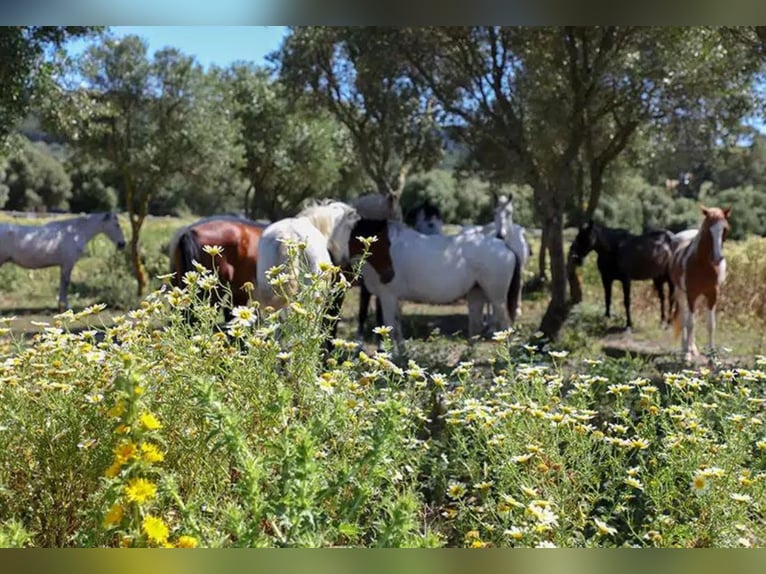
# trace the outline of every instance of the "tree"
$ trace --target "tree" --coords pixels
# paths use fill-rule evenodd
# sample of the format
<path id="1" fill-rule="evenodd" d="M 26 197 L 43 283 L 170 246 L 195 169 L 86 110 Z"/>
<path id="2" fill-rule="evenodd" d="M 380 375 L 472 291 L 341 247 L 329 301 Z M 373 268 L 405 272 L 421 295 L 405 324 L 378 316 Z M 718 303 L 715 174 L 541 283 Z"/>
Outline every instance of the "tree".
<path id="1" fill-rule="evenodd" d="M 474 159 L 499 176 L 531 185 L 543 233 L 543 244 L 550 254 L 551 300 L 539 329 L 547 336 L 555 339 L 568 313 L 567 270 L 562 234 L 566 207 L 578 193 L 578 187 L 589 181 L 585 211 L 592 212 L 599 202 L 605 169 L 622 153 L 639 127 L 694 113 L 703 114 L 712 109 L 727 109 L 734 116 L 742 113 L 753 69 L 742 50 L 721 48 L 721 36 L 715 29 L 697 28 L 547 27 L 477 27 L 401 30 L 399 36 L 400 52 L 410 65 L 415 82 L 428 90 L 462 139 L 478 150 L 481 143 L 489 152 Z M 709 106 L 712 101 L 724 103 L 720 106 Z"/>
<path id="2" fill-rule="evenodd" d="M 17 136 L 15 140 L 13 153 L 9 156 L 5 170 L 4 183 L 7 188 L 7 200 L 1 205 L 5 209 L 22 211 L 44 209 L 65 209 L 69 206 L 67 202 L 71 195 L 72 183 L 64 167 L 49 151 L 43 143 L 34 144 L 22 136 Z"/>
<path id="3" fill-rule="evenodd" d="M 263 217 L 274 220 L 293 214 L 297 205 L 307 198 L 330 195 L 340 182 L 351 161 L 352 153 L 346 130 L 327 112 L 310 108 L 301 100 L 291 103 L 282 84 L 272 78 L 266 69 L 238 62 L 222 72 L 221 80 L 226 86 L 233 104 L 233 114 L 238 123 L 239 142 L 244 151 L 244 161 L 241 168 L 242 176 L 248 181 L 245 196 L 245 210 L 249 217 Z"/>
<path id="4" fill-rule="evenodd" d="M 95 33 L 99 27 L 33 26 L 5 26 L 0 28 L 0 98 L 0 141 L 4 141 L 19 121 L 23 119 L 27 112 L 33 95 L 51 79 L 53 67 L 46 59 L 46 49 L 59 47 L 69 39 Z"/>
<path id="5" fill-rule="evenodd" d="M 410 79 L 395 49 L 396 31 L 383 28 L 334 27 L 293 27 L 276 57 L 280 66 L 280 77 L 293 91 L 301 94 L 308 88 L 310 95 L 333 114 L 349 131 L 359 163 L 380 193 L 399 198 L 410 173 L 428 170 L 437 164 L 442 155 L 443 137 L 435 121 L 431 102 Z"/>
<path id="6" fill-rule="evenodd" d="M 204 73 L 195 60 L 172 48 L 159 50 L 149 60 L 145 41 L 135 36 L 127 36 L 118 40 L 108 39 L 88 50 L 78 64 L 80 88 L 61 93 L 70 102 L 61 125 L 73 146 L 95 159 L 108 161 L 119 176 L 121 199 L 128 213 L 131 227 L 130 251 L 136 275 L 138 296 L 143 294 L 147 280 L 141 257 L 140 234 L 152 198 L 178 176 L 199 186 L 214 185 L 226 172 L 236 167 L 242 153 L 235 142 L 236 132 L 228 102 L 214 78 Z"/>

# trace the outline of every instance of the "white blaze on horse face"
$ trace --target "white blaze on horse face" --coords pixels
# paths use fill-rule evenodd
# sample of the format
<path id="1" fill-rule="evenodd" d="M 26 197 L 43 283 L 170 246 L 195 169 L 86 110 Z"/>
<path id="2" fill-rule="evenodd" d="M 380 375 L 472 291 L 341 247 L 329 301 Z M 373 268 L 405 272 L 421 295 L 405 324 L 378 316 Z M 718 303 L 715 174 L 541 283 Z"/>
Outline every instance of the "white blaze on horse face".
<path id="1" fill-rule="evenodd" d="M 505 238 L 509 237 L 509 233 L 513 223 L 513 205 L 511 200 L 505 196 L 501 196 L 498 202 L 498 206 L 495 210 L 495 227 L 499 237 Z"/>
<path id="2" fill-rule="evenodd" d="M 710 232 L 712 236 L 713 244 L 713 263 L 717 265 L 721 263 L 724 258 L 723 253 L 723 235 L 725 224 L 723 221 L 718 221 L 710 227 Z"/>

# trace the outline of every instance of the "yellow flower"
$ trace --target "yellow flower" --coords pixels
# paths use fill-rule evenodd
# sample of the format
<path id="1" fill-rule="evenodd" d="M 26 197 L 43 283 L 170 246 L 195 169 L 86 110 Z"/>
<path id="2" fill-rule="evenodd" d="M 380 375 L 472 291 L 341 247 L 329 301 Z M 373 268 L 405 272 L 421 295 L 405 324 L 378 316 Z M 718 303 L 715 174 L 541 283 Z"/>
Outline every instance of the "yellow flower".
<path id="1" fill-rule="evenodd" d="M 125 408 L 125 404 L 123 400 L 120 400 L 112 407 L 107 411 L 107 416 L 118 418 L 123 414 Z"/>
<path id="2" fill-rule="evenodd" d="M 140 421 L 143 427 L 148 430 L 156 430 L 162 427 L 162 426 L 158 419 L 151 413 L 145 412 L 140 416 Z"/>
<path id="3" fill-rule="evenodd" d="M 162 462 L 164 459 L 164 455 L 155 444 L 151 443 L 143 443 L 141 446 L 142 455 L 144 460 L 149 463 Z"/>
<path id="4" fill-rule="evenodd" d="M 119 473 L 122 465 L 119 461 L 114 461 L 112 465 L 105 470 L 104 475 L 108 478 L 112 478 L 116 477 Z"/>
<path id="5" fill-rule="evenodd" d="M 115 458 L 115 462 L 124 463 L 131 459 L 131 458 L 135 458 L 137 451 L 137 447 L 135 443 L 131 442 L 124 442 L 117 445 L 114 450 Z"/>
<path id="6" fill-rule="evenodd" d="M 140 503 L 152 498 L 156 495 L 157 488 L 155 484 L 143 478 L 135 478 L 130 480 L 128 484 L 124 489 L 129 501 Z"/>
<path id="7" fill-rule="evenodd" d="M 169 533 L 168 527 L 162 519 L 148 514 L 143 520 L 142 525 L 142 529 L 149 539 L 149 540 L 158 544 L 166 544 Z"/>
<path id="8" fill-rule="evenodd" d="M 110 509 L 106 515 L 104 519 L 103 523 L 105 527 L 110 527 L 119 524 L 122 519 L 124 511 L 122 505 L 118 504 L 114 504 Z"/>
<path id="9" fill-rule="evenodd" d="M 195 537 L 184 535 L 179 537 L 176 546 L 179 548 L 196 548 L 198 545 L 198 541 Z"/>

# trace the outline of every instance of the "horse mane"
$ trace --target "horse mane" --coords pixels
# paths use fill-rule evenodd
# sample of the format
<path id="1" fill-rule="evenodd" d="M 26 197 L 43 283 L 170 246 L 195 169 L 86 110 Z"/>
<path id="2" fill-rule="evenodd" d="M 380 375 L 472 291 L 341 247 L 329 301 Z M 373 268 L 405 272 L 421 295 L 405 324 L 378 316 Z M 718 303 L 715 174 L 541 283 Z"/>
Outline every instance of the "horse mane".
<path id="1" fill-rule="evenodd" d="M 326 238 L 331 236 L 335 227 L 351 215 L 356 213 L 356 209 L 350 205 L 340 201 L 329 199 L 325 199 L 316 204 L 307 206 L 299 212 L 295 217 L 308 219 Z M 339 210 L 341 213 L 341 218 L 337 217 Z"/>

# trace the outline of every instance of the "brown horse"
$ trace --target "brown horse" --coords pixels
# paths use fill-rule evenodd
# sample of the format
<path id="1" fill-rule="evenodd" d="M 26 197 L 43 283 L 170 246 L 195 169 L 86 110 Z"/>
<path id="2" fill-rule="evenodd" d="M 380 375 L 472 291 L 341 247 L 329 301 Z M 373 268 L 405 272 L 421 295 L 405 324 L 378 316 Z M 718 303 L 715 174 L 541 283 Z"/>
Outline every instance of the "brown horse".
<path id="1" fill-rule="evenodd" d="M 670 276 L 675 286 L 677 304 L 673 313 L 674 332 L 682 335 L 682 350 L 686 361 L 699 354 L 695 340 L 695 307 L 698 300 L 704 297 L 708 312 L 708 334 L 710 349 L 714 351 L 715 309 L 722 284 L 726 275 L 726 261 L 723 254 L 723 244 L 728 234 L 731 209 L 709 208 L 702 206 L 701 210 L 704 218 L 697 234 L 693 239 L 682 241 L 674 251 L 670 268 Z"/>
<path id="2" fill-rule="evenodd" d="M 256 279 L 258 244 L 266 224 L 235 216 L 214 216 L 202 219 L 178 231 L 171 241 L 170 248 L 171 271 L 175 273 L 173 280 L 174 285 L 182 287 L 182 279 L 185 273 L 194 269 L 193 261 L 197 261 L 206 268 L 217 273 L 220 282 L 231 290 L 231 303 L 224 308 L 224 314 L 227 321 L 231 319 L 231 311 L 233 307 L 247 305 L 250 297 L 249 286 L 254 286 Z M 214 257 L 203 250 L 205 246 L 222 246 L 222 252 Z"/>

